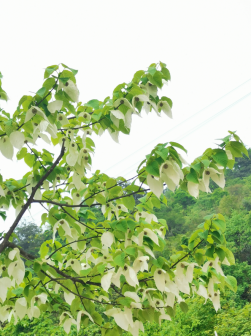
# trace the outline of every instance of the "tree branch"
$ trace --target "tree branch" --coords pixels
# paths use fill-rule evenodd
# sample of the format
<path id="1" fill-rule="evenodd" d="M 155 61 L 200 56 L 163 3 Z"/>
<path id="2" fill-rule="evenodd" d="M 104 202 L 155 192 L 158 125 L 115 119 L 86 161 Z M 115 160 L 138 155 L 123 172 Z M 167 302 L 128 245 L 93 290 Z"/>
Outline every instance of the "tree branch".
<path id="1" fill-rule="evenodd" d="M 91 123 L 87 125 L 77 127 L 61 128 L 60 130 L 62 131 L 73 130 L 77 129 L 86 128 L 91 126 L 97 123 L 98 123 L 106 117 L 104 117 L 102 118 L 98 121 Z M 68 119 L 69 121 L 69 118 Z"/>
<path id="2" fill-rule="evenodd" d="M 83 285 L 87 284 L 94 285 L 100 287 L 100 283 L 94 282 L 89 281 L 85 282 L 81 280 L 77 277 L 76 278 L 68 275 L 64 272 L 60 270 L 56 267 L 52 265 L 47 263 L 48 266 L 54 269 L 57 273 L 63 277 L 62 279 L 60 277 L 60 281 L 61 280 L 69 279 L 80 283 Z M 14 248 L 18 248 L 20 252 L 21 255 L 25 258 L 29 260 L 33 260 L 37 259 L 35 256 L 28 253 L 21 248 L 17 245 L 11 242 L 7 242 L 7 246 L 6 247 Z M 57 280 L 59 280 L 58 278 Z"/>
<path id="3" fill-rule="evenodd" d="M 7 233 L 6 233 L 2 243 L 0 245 L 0 253 L 2 253 L 3 252 L 10 237 L 13 232 L 24 214 L 33 201 L 36 192 L 42 185 L 45 180 L 50 174 L 54 169 L 60 161 L 64 154 L 65 149 L 64 145 L 64 141 L 63 140 L 62 148 L 60 154 L 56 160 L 51 167 L 39 181 L 36 186 L 32 188 L 32 192 L 29 198 L 26 203 L 22 208 L 22 209 L 16 218 L 14 222 Z"/>
<path id="4" fill-rule="evenodd" d="M 89 206 L 90 205 L 84 205 L 78 204 L 80 205 L 74 205 L 64 204 L 52 201 L 42 200 L 33 200 L 32 203 L 48 203 L 60 206 L 61 207 L 68 207 L 72 208 L 79 207 L 91 207 L 103 205 L 100 203 L 96 203 Z M 115 200 L 123 198 L 128 197 L 135 194 L 145 192 L 150 190 L 150 188 L 146 189 L 138 190 L 129 194 L 124 195 L 113 198 L 108 200 L 107 203 Z"/>
<path id="5" fill-rule="evenodd" d="M 17 245 L 11 242 L 7 241 L 6 246 L 7 247 L 14 248 L 12 249 L 17 248 L 18 248 L 20 252 L 21 255 L 25 258 L 29 260 L 33 260 L 37 258 L 33 255 L 32 255 L 21 248 Z"/>
<path id="6" fill-rule="evenodd" d="M 93 236 L 95 237 L 90 237 L 85 239 L 77 240 L 74 241 L 61 246 L 61 247 L 58 248 L 47 257 L 46 260 L 50 259 L 53 254 L 54 254 L 59 250 L 71 244 L 78 242 L 85 241 L 89 239 L 96 238 L 100 237 L 98 236 Z"/>

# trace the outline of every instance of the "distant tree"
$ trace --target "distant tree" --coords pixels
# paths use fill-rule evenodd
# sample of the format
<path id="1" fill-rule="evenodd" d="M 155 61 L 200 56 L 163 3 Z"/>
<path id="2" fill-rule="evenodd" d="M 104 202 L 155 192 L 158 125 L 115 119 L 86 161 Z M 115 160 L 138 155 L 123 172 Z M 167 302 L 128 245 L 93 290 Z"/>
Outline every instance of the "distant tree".
<path id="1" fill-rule="evenodd" d="M 25 218 L 15 230 L 14 232 L 17 236 L 18 237 L 13 239 L 13 243 L 17 244 L 19 246 L 28 253 L 33 254 L 38 257 L 39 255 L 39 250 L 41 246 L 42 243 L 47 240 L 51 239 L 52 230 L 48 227 L 48 230 L 44 230 L 35 223 L 26 219 Z"/>
<path id="2" fill-rule="evenodd" d="M 235 164 L 232 170 L 231 169 L 227 169 L 226 172 L 226 177 L 228 177 L 232 179 L 236 178 L 240 178 L 243 179 L 243 178 L 251 175 L 251 159 L 250 161 L 251 153 L 251 148 L 249 148 L 248 151 L 249 157 L 247 156 L 240 157 L 236 157 L 235 162 Z"/>

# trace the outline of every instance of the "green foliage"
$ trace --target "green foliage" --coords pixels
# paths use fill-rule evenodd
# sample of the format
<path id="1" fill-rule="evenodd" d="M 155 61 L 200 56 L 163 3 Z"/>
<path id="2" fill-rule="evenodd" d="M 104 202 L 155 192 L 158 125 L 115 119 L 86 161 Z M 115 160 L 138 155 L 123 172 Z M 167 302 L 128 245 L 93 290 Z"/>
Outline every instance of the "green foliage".
<path id="1" fill-rule="evenodd" d="M 16 228 L 15 233 L 17 237 L 13 239 L 13 242 L 17 244 L 27 252 L 36 256 L 38 256 L 40 247 L 44 241 L 51 239 L 52 230 L 46 230 L 44 231 L 34 223 L 32 222 L 28 222 L 25 220 Z"/>
<path id="2" fill-rule="evenodd" d="M 222 299 L 222 309 L 216 314 L 211 302 L 205 304 L 203 299 L 196 297 L 187 301 L 188 307 L 188 312 L 184 315 L 178 306 L 175 317 L 171 321 L 165 321 L 161 325 L 154 323 L 146 323 L 144 336 L 167 334 L 172 336 L 181 335 L 212 335 L 215 329 L 219 335 L 250 335 L 250 313 L 251 305 L 247 302 L 251 302 L 251 275 L 249 242 L 251 241 L 250 224 L 250 213 L 243 202 L 243 208 L 232 212 L 230 217 L 227 222 L 227 227 L 226 236 L 228 243 L 236 258 L 236 265 L 228 267 L 223 267 L 225 273 L 235 277 L 238 284 L 238 288 L 236 293 L 226 292 Z M 166 217 L 170 229 L 172 221 L 172 214 L 175 218 L 175 211 L 171 212 L 171 208 L 180 209 L 180 218 L 186 217 L 186 214 L 197 211 L 199 216 L 203 216 L 206 208 L 209 213 L 218 206 L 223 197 L 233 190 L 237 190 L 234 183 L 237 182 L 238 188 L 246 187 L 250 184 L 248 176 L 243 176 L 244 180 L 242 185 L 238 184 L 238 180 L 228 177 L 227 184 L 232 187 L 223 191 L 218 188 L 214 189 L 213 193 L 204 198 L 203 193 L 200 198 L 196 200 L 180 189 L 175 194 L 167 193 L 168 202 L 168 206 L 161 205 L 161 209 L 155 208 L 154 213 L 159 217 Z M 5 327 L 0 335 L 35 335 L 45 334 L 56 335 L 65 335 L 63 328 L 57 325 L 57 319 L 55 314 L 48 313 L 44 313 L 37 319 L 31 321 L 26 318 L 15 326 L 12 322 Z M 187 244 L 188 240 L 185 236 L 177 232 L 172 234 L 172 240 L 168 239 L 169 243 L 167 247 L 172 249 L 169 252 L 169 257 L 180 244 Z M 98 334 L 101 330 L 96 326 L 90 325 L 86 327 L 82 325 L 79 335 L 86 335 L 90 336 Z M 38 248 L 43 237 L 43 233 L 36 226 L 38 236 L 41 235 L 34 243 Z M 22 237 L 26 237 L 22 232 L 22 225 L 16 232 L 22 245 Z M 35 226 L 28 222 L 24 227 L 26 230 L 32 232 Z M 96 217 L 104 218 L 102 213 L 94 207 L 93 211 Z M 176 223 L 180 228 L 179 230 L 184 231 L 185 221 Z M 73 326 L 70 335 L 75 335 L 76 331 Z M 130 248 L 127 248 L 126 253 L 130 253 Z M 240 198 L 241 205 L 244 198 Z M 171 235 L 169 230 L 167 236 Z M 199 213 L 201 211 L 203 215 Z"/>
<path id="3" fill-rule="evenodd" d="M 225 275 L 222 270 L 222 265 L 233 265 L 236 261 L 229 247 L 238 234 L 234 227 L 239 221 L 229 209 L 242 209 L 248 213 L 250 189 L 244 180 L 239 183 L 241 187 L 230 185 L 223 192 L 226 171 L 234 166 L 235 159 L 249 154 L 236 132 L 230 132 L 216 148 L 209 148 L 189 166 L 184 166 L 181 152 L 186 150 L 182 145 L 172 141 L 156 145 L 138 167 L 137 175 L 128 180 L 120 176 L 115 178 L 99 171 L 90 174 L 95 147 L 92 134 L 101 135 L 106 129 L 116 143 L 120 133 L 130 134 L 132 114 L 140 115 L 142 110 L 172 117 L 172 102 L 170 98 L 159 96 L 159 90 L 171 78 L 165 63 L 151 64 L 146 71 L 137 71 L 130 83 L 123 83 L 116 86 L 111 96 L 102 101 L 94 99 L 85 103 L 79 102 L 79 92 L 76 79 L 77 71 L 64 64 L 48 66 L 45 70 L 43 84 L 33 96 L 22 96 L 16 110 L 12 115 L 0 109 L 0 153 L 7 159 L 12 159 L 14 154 L 27 165 L 27 172 L 21 180 L 9 179 L 0 181 L 0 205 L 5 211 L 12 207 L 16 210 L 16 218 L 10 229 L 1 237 L 0 250 L 0 322 L 11 319 L 11 323 L 5 326 L 5 331 L 10 334 L 41 334 L 39 329 L 52 335 L 61 335 L 62 329 L 54 328 L 56 316 L 67 333 L 100 333 L 104 336 L 120 335 L 125 331 L 138 335 L 145 322 L 159 323 L 172 317 L 177 324 L 164 323 L 164 332 L 170 333 L 179 326 L 182 333 L 205 332 L 203 322 L 186 318 L 201 302 L 197 295 L 212 303 L 216 312 L 220 307 L 220 294 L 232 290 L 235 296 L 239 294 L 233 272 Z M 31 223 L 21 223 L 26 211 L 36 203 L 44 208 L 40 225 L 49 230 L 45 231 Z M 37 138 L 61 149 L 57 159 L 52 152 L 36 147 Z M 242 260 L 249 251 L 249 246 L 241 239 L 236 256 Z M 228 230 L 225 219 L 217 210 L 232 218 L 232 229 Z M 0 80 L 0 98 L 7 100 L 7 96 Z M 247 230 L 239 224 L 240 234 L 248 234 Z M 247 295 L 246 282 L 240 295 Z M 211 185 L 214 191 L 210 196 L 201 194 L 210 192 Z M 163 183 L 169 190 L 163 194 Z M 5 219 L 6 213 L 1 210 L 1 218 Z M 251 220 L 246 212 L 246 223 Z M 226 239 L 228 234 L 230 241 L 228 246 Z M 208 329 L 213 325 L 208 320 Z"/>

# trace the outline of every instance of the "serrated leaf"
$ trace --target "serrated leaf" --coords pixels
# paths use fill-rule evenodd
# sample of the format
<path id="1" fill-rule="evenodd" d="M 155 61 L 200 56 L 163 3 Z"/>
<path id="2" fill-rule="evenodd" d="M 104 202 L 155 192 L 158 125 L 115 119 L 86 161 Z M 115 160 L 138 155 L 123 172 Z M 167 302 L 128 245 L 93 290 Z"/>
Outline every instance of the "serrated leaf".
<path id="1" fill-rule="evenodd" d="M 224 247 L 225 254 L 226 252 L 226 257 L 231 265 L 234 265 L 235 263 L 235 258 L 233 254 L 229 249 L 225 248 Z"/>
<path id="2" fill-rule="evenodd" d="M 86 106 L 93 107 L 91 108 L 98 109 L 99 107 L 99 101 L 95 99 L 89 101 L 84 105 Z"/>
<path id="3" fill-rule="evenodd" d="M 47 91 L 46 87 L 43 87 L 39 89 L 36 93 L 38 96 L 43 97 L 46 91 Z"/>
<path id="4" fill-rule="evenodd" d="M 125 260 L 125 254 L 123 251 L 121 254 L 117 255 L 114 259 L 114 263 L 119 266 L 122 267 L 124 267 L 125 263 L 124 258 Z"/>
<path id="5" fill-rule="evenodd" d="M 211 258 L 213 258 L 214 250 L 215 250 L 213 244 L 211 247 L 207 249 L 205 255 Z"/>
<path id="6" fill-rule="evenodd" d="M 121 220 L 121 221 L 117 223 L 115 229 L 124 232 L 128 231 L 127 230 L 127 221 L 125 220 Z"/>
<path id="7" fill-rule="evenodd" d="M 227 278 L 226 276 L 225 281 L 227 285 L 232 291 L 236 292 L 237 290 L 237 281 L 233 276 L 227 275 Z"/>
<path id="8" fill-rule="evenodd" d="M 38 273 L 40 271 L 41 267 L 41 266 L 38 262 L 34 262 L 33 267 L 34 271 Z"/>
<path id="9" fill-rule="evenodd" d="M 201 239 L 206 240 L 207 240 L 208 234 L 208 230 L 203 231 L 205 232 L 199 232 L 198 235 Z"/>
<path id="10" fill-rule="evenodd" d="M 127 209 L 128 208 L 129 210 L 133 210 L 135 206 L 135 200 L 132 194 L 131 196 L 125 197 L 122 199 L 123 203 Z"/>
<path id="11" fill-rule="evenodd" d="M 151 161 L 153 162 L 148 163 L 145 169 L 146 169 L 147 172 L 152 175 L 155 176 L 159 177 L 159 166 L 157 162 L 155 161 Z"/>
<path id="12" fill-rule="evenodd" d="M 5 211 L 0 210 L 0 215 L 4 221 L 6 220 L 7 216 Z"/>
<path id="13" fill-rule="evenodd" d="M 192 168 L 190 169 L 190 173 L 186 175 L 186 179 L 190 182 L 197 183 L 199 183 L 198 178 L 196 171 Z"/>
<path id="14" fill-rule="evenodd" d="M 125 253 L 126 253 L 135 257 L 136 257 L 137 252 L 136 248 L 132 247 L 128 247 L 127 249 L 126 247 Z"/>
<path id="15" fill-rule="evenodd" d="M 63 67 L 69 69 L 74 75 L 75 76 L 78 72 L 78 70 L 73 69 L 62 63 L 61 63 Z"/>
<path id="16" fill-rule="evenodd" d="M 122 297 L 117 299 L 118 303 L 122 305 L 123 306 L 130 307 L 131 302 L 133 302 L 133 300 L 131 298 L 127 297 Z"/>
<path id="17" fill-rule="evenodd" d="M 213 222 L 213 224 L 215 224 L 217 228 L 221 230 L 223 234 L 225 232 L 226 228 L 226 223 L 222 220 L 218 219 L 214 219 Z"/>
<path id="18" fill-rule="evenodd" d="M 228 162 L 228 158 L 226 152 L 223 150 L 218 149 L 217 151 L 218 151 L 214 156 L 213 154 L 213 159 L 220 165 L 224 167 L 226 167 Z"/>
<path id="19" fill-rule="evenodd" d="M 184 302 L 180 302 L 180 307 L 182 311 L 182 312 L 187 313 L 188 311 L 188 305 Z"/>
<path id="20" fill-rule="evenodd" d="M 186 154 L 187 152 L 187 151 L 181 144 L 174 142 L 170 142 L 171 146 L 176 147 L 182 149 Z"/>
<path id="21" fill-rule="evenodd" d="M 12 293 L 18 296 L 22 294 L 24 290 L 24 288 L 20 287 L 15 289 L 14 290 L 13 288 Z"/>
<path id="22" fill-rule="evenodd" d="M 58 65 L 54 65 L 50 66 L 45 69 L 44 78 L 48 78 L 52 73 L 58 69 Z"/>
<path id="23" fill-rule="evenodd" d="M 80 273 L 81 276 L 86 276 L 90 273 L 92 269 L 90 268 L 89 268 L 85 270 L 81 270 Z"/>
<path id="24" fill-rule="evenodd" d="M 223 261 L 225 258 L 226 254 L 224 250 L 220 248 L 216 248 L 215 251 L 217 255 L 218 255 L 221 262 L 223 262 Z"/>

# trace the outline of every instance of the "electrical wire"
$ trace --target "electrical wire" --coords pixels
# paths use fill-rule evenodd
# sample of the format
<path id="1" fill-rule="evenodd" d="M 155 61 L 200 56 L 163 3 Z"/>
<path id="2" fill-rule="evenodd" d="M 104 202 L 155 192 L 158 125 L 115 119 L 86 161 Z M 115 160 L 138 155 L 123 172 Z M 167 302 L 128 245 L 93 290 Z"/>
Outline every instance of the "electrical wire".
<path id="1" fill-rule="evenodd" d="M 250 96 L 251 94 L 251 92 L 250 92 L 236 101 L 231 104 L 225 108 L 221 110 L 215 114 L 199 124 L 183 135 L 175 140 L 178 141 L 179 141 L 185 138 L 196 131 L 197 130 L 202 127 L 228 110 Z M 128 175 L 136 169 L 130 170 L 128 173 L 128 169 L 126 170 L 119 175 Z M 134 167 L 139 164 L 140 161 L 137 162 L 137 163 L 129 167 L 129 169 L 134 166 Z"/>
<path id="2" fill-rule="evenodd" d="M 186 119 L 174 127 L 156 138 L 137 150 L 125 158 L 123 158 L 123 159 L 112 166 L 104 170 L 104 172 L 106 172 L 115 167 L 132 156 L 136 153 L 140 151 L 163 136 L 171 132 L 187 122 L 188 121 L 194 117 L 198 115 L 221 100 L 241 87 L 250 81 L 251 81 L 251 78 L 236 87 L 224 95 L 214 101 L 205 107 Z"/>

